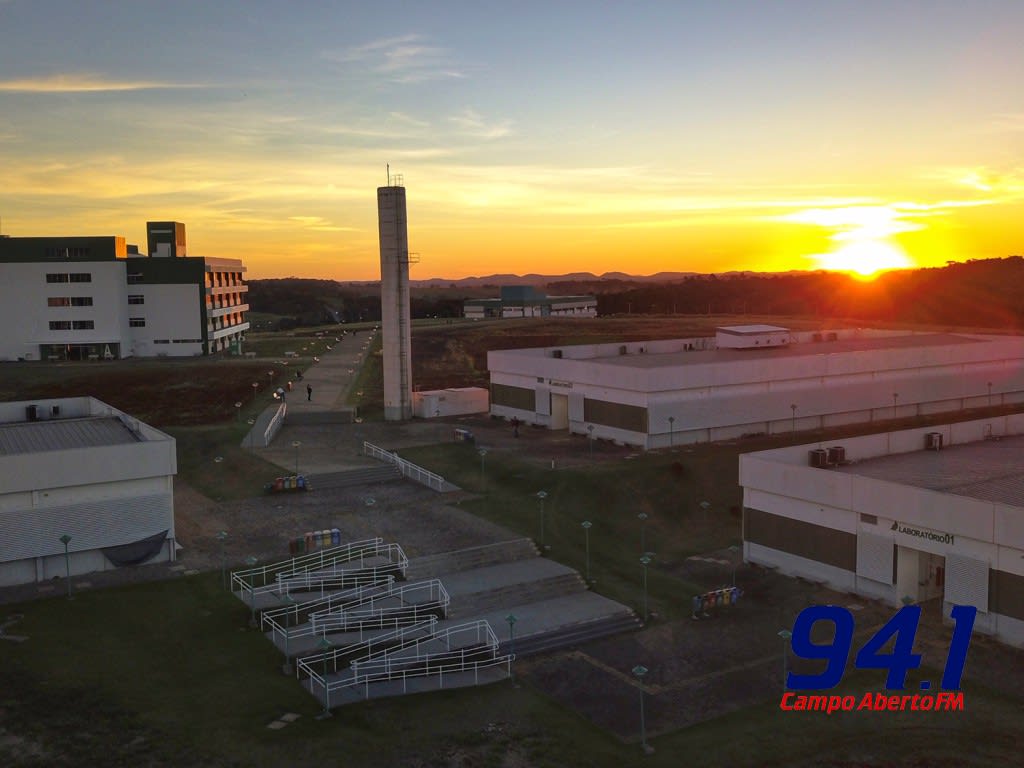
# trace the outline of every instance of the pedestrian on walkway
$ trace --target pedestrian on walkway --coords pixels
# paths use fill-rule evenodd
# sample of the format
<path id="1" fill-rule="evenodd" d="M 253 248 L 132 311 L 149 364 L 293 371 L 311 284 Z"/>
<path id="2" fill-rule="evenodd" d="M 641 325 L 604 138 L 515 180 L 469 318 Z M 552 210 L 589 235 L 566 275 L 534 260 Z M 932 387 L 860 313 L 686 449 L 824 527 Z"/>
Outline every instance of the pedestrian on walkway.
<path id="1" fill-rule="evenodd" d="M 311 385 L 307 385 L 307 401 L 311 401 L 312 389 Z"/>

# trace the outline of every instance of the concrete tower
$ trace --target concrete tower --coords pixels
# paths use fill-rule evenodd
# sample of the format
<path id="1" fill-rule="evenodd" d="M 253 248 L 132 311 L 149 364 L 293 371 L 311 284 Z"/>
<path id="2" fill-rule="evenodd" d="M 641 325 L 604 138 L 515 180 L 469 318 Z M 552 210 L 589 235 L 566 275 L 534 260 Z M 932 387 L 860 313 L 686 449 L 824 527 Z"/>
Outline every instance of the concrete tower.
<path id="1" fill-rule="evenodd" d="M 389 186 L 377 188 L 381 275 L 381 303 L 382 309 L 384 405 L 385 421 L 409 420 L 412 416 L 411 356 L 411 337 L 409 283 L 409 259 L 405 189 L 400 176 L 391 177 L 389 173 Z"/>

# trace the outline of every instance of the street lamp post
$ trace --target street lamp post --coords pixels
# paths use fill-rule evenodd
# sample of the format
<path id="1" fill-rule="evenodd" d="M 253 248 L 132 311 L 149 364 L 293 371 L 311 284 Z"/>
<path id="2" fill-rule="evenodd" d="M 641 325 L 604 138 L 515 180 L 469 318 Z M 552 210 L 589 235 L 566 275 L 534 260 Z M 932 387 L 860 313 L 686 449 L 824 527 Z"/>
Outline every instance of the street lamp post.
<path id="1" fill-rule="evenodd" d="M 286 675 L 291 675 L 294 671 L 291 661 L 289 647 L 289 629 L 290 625 L 289 616 L 289 612 L 287 609 L 284 615 L 285 620 L 284 637 L 284 650 L 285 660 L 282 666 L 282 672 Z M 285 594 L 282 598 L 282 602 L 284 602 L 289 609 L 296 605 L 295 599 L 289 594 Z"/>
<path id="2" fill-rule="evenodd" d="M 797 408 L 797 404 L 791 404 L 790 406 L 792 414 L 791 421 L 791 431 L 795 433 L 795 416 Z"/>
<path id="3" fill-rule="evenodd" d="M 991 407 L 992 403 L 992 381 L 987 382 L 988 394 L 988 406 Z"/>
<path id="4" fill-rule="evenodd" d="M 640 562 L 643 568 L 643 620 L 646 625 L 649 619 L 648 604 L 647 577 L 647 568 L 651 561 L 651 557 L 646 553 L 640 558 Z"/>
<path id="5" fill-rule="evenodd" d="M 645 537 L 645 529 L 648 516 L 646 512 L 640 512 L 637 516 L 640 522 L 641 544 L 641 552 L 642 554 L 646 552 Z"/>
<path id="6" fill-rule="evenodd" d="M 594 425 L 590 424 L 587 428 L 588 432 L 588 438 L 590 447 L 590 451 L 591 459 L 593 456 L 593 446 L 594 440 L 593 436 L 594 430 Z"/>
<path id="7" fill-rule="evenodd" d="M 255 580 L 253 576 L 252 581 L 249 585 L 250 589 L 250 608 L 251 610 L 250 623 L 251 628 L 257 626 L 255 611 Z M 259 560 L 255 556 L 249 555 L 245 561 L 251 570 Z"/>
<path id="8" fill-rule="evenodd" d="M 251 386 L 252 386 L 253 392 L 253 402 L 255 402 L 257 396 L 258 386 L 259 386 L 258 382 L 253 382 Z"/>
<path id="9" fill-rule="evenodd" d="M 323 676 L 322 680 L 324 689 L 324 707 L 323 712 L 317 715 L 317 719 L 326 719 L 332 717 L 330 709 L 330 692 L 327 678 L 328 658 L 328 653 L 333 646 L 324 635 L 318 643 L 317 646 L 323 655 Z"/>
<path id="10" fill-rule="evenodd" d="M 236 401 L 234 405 L 236 409 L 236 420 L 240 422 L 240 412 L 242 405 L 241 401 Z"/>
<path id="11" fill-rule="evenodd" d="M 481 465 L 481 484 L 484 492 L 486 492 L 485 462 L 485 458 L 488 452 L 486 448 L 482 447 L 477 450 L 480 457 Z"/>
<path id="12" fill-rule="evenodd" d="M 545 535 L 545 501 L 547 496 L 547 492 L 541 489 L 536 495 L 540 502 L 540 516 L 541 548 L 543 550 L 547 550 Z"/>
<path id="13" fill-rule="evenodd" d="M 704 500 L 699 503 L 699 507 L 701 508 L 703 515 L 703 519 L 706 524 L 708 518 L 707 516 L 708 510 L 711 506 L 709 502 Z"/>
<path id="14" fill-rule="evenodd" d="M 511 658 L 509 663 L 510 679 L 514 680 L 514 672 L 512 666 L 512 661 L 514 661 L 515 654 L 514 647 L 514 626 L 517 621 L 517 617 L 511 613 L 504 618 L 509 623 L 509 655 Z"/>
<path id="15" fill-rule="evenodd" d="M 893 416 L 894 420 L 897 416 L 897 405 L 898 401 L 899 393 L 895 392 L 893 394 L 893 401 L 894 405 Z"/>
<path id="16" fill-rule="evenodd" d="M 70 601 L 72 598 L 72 588 L 70 578 L 69 553 L 69 544 L 72 538 L 69 534 L 63 534 L 59 539 L 64 546 L 66 572 L 67 592 L 67 597 Z"/>
<path id="17" fill-rule="evenodd" d="M 222 579 L 222 588 L 226 588 L 227 584 L 225 562 L 225 556 L 224 543 L 228 535 L 227 532 L 222 530 L 215 535 L 220 545 L 220 555 Z"/>
<path id="18" fill-rule="evenodd" d="M 641 748 L 647 755 L 654 751 L 646 742 L 646 734 L 644 704 L 644 698 L 643 677 L 649 672 L 647 668 L 641 665 L 637 665 L 632 669 L 632 673 L 637 677 L 640 694 L 640 718 Z"/>
<path id="19" fill-rule="evenodd" d="M 583 521 L 581 524 L 585 532 L 586 575 L 586 580 L 589 585 L 591 580 L 590 573 L 590 559 L 589 536 L 589 531 L 592 526 L 591 521 Z"/>
<path id="20" fill-rule="evenodd" d="M 254 451 L 254 432 L 255 418 L 249 418 L 247 422 L 250 428 L 249 437 L 249 444 L 250 452 Z"/>
<path id="21" fill-rule="evenodd" d="M 788 667 L 788 648 L 792 632 L 788 630 L 784 629 L 778 632 L 778 636 L 783 639 L 783 655 L 782 659 L 783 665 L 783 689 L 787 689 Z"/>
<path id="22" fill-rule="evenodd" d="M 296 440 L 292 442 L 292 446 L 295 450 L 295 474 L 298 475 L 299 473 L 299 449 L 301 445 L 301 441 Z"/>
<path id="23" fill-rule="evenodd" d="M 669 416 L 668 420 L 670 428 L 670 449 L 674 447 L 674 426 L 675 416 Z"/>

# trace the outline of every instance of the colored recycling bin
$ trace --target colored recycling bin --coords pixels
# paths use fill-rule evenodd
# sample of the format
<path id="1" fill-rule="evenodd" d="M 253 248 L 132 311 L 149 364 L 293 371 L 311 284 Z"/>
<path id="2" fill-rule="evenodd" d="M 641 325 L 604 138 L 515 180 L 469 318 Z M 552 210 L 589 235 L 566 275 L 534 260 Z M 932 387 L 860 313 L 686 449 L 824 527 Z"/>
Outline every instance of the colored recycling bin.
<path id="1" fill-rule="evenodd" d="M 332 546 L 339 546 L 341 543 L 341 531 L 337 528 L 332 528 L 331 531 L 331 542 Z"/>

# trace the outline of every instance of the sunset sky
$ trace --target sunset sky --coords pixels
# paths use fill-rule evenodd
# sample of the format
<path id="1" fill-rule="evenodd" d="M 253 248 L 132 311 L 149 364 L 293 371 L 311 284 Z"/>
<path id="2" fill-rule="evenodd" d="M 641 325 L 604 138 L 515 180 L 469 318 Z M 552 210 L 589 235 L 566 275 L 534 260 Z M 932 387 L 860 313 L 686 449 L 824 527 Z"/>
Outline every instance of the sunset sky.
<path id="1" fill-rule="evenodd" d="M 507 273 L 628 272 L 876 268 L 1024 254 L 1024 3 L 1019 0 L 667 2 L 389 2 L 229 0 L 0 0 L 0 226 L 6 235 L 121 235 L 144 246 L 146 220 L 185 221 L 190 255 L 243 257 L 251 278 L 294 276 L 368 281 L 379 277 L 375 188 L 387 183 L 386 166 L 403 175 L 408 197 L 410 249 L 420 255 L 414 279 Z"/>

